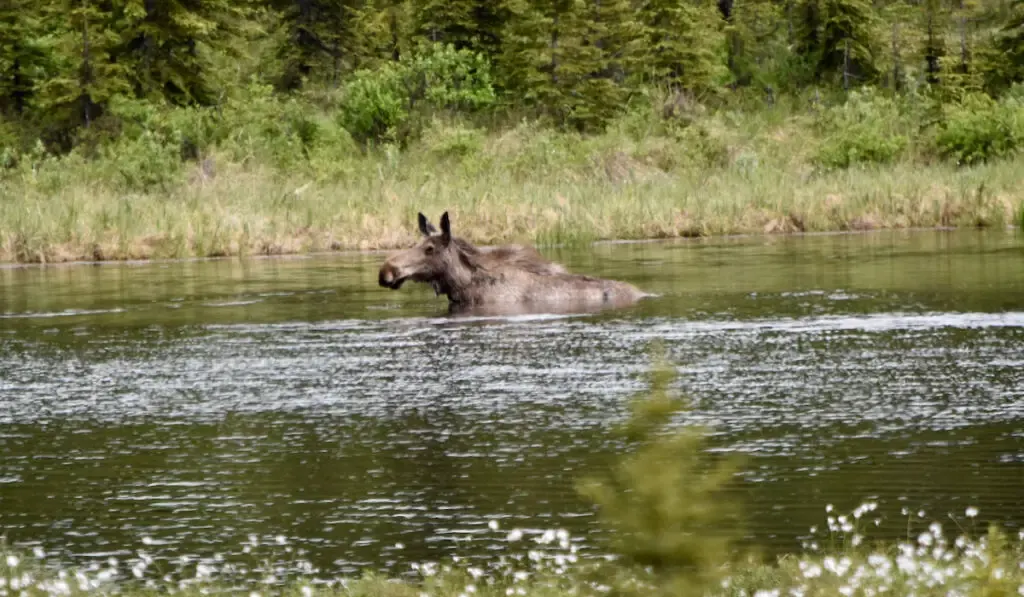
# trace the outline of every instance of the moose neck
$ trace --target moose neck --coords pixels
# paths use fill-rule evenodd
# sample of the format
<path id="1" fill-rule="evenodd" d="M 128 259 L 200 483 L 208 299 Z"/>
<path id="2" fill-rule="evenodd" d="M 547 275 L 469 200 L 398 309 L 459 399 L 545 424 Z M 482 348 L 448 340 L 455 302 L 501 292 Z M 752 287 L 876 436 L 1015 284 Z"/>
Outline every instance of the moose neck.
<path id="1" fill-rule="evenodd" d="M 460 267 L 453 268 L 438 281 L 436 290 L 441 294 L 445 294 L 449 299 L 450 303 L 461 304 L 472 304 L 480 302 L 482 291 L 494 283 L 495 277 L 484 268 L 472 263 L 462 263 Z"/>

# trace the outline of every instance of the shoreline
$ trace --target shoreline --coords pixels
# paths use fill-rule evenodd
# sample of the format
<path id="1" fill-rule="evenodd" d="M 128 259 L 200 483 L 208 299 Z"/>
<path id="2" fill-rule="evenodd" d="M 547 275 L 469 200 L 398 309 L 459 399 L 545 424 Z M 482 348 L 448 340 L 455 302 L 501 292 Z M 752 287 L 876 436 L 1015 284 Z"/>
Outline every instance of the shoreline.
<path id="1" fill-rule="evenodd" d="M 246 261 L 267 260 L 292 260 L 330 257 L 383 255 L 405 247 L 397 245 L 389 248 L 371 248 L 365 249 L 353 248 L 275 253 L 243 253 L 226 255 L 155 258 L 115 258 L 96 260 L 39 261 L 12 261 L 0 260 L 0 270 L 54 267 L 110 266 L 114 265 L 135 267 L 164 264 L 200 263 L 236 260 Z M 600 239 L 585 243 L 579 246 L 622 245 L 635 245 L 661 243 L 690 243 L 752 239 L 778 239 L 835 236 L 864 236 L 879 234 L 976 231 L 981 232 L 996 231 L 1007 232 L 1021 230 L 1020 226 L 1008 223 L 1005 227 L 991 226 L 947 226 L 885 227 L 862 230 L 836 230 L 757 233 L 736 233 L 716 235 L 638 238 Z M 541 250 L 566 247 L 567 243 L 535 243 L 535 247 Z M 494 246 L 486 243 L 478 246 Z"/>

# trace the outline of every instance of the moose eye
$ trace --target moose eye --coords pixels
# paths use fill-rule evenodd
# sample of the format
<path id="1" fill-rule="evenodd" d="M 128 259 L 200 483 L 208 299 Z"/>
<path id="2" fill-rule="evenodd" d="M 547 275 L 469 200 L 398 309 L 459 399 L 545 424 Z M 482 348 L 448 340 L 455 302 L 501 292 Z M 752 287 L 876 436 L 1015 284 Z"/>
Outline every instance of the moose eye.
<path id="1" fill-rule="evenodd" d="M 435 249 L 433 245 L 429 245 L 425 247 L 425 252 L 428 256 L 429 255 L 434 253 Z"/>

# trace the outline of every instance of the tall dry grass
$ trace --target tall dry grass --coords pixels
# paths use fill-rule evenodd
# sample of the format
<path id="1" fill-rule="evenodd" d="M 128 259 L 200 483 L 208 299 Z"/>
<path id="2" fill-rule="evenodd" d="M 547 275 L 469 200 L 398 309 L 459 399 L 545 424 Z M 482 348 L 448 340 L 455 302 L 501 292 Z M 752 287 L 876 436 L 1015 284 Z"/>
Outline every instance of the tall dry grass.
<path id="1" fill-rule="evenodd" d="M 781 106 L 772 110 L 695 110 L 681 125 L 640 110 L 618 121 L 604 134 L 586 137 L 527 123 L 489 131 L 458 122 L 434 120 L 419 139 L 401 150 L 392 146 L 363 151 L 326 119 L 315 125 L 333 132 L 311 146 L 293 148 L 277 138 L 264 141 L 238 133 L 206 152 L 199 162 L 184 162 L 141 138 L 121 143 L 98 158 L 26 156 L 0 176 L 0 260 L 35 262 L 291 253 L 348 249 L 387 249 L 413 243 L 417 210 L 435 217 L 451 211 L 456 232 L 475 242 L 585 243 L 593 240 L 945 226 L 1006 226 L 1024 215 L 1023 158 L 1018 156 L 966 166 L 934 158 L 911 141 L 886 163 L 863 160 L 842 168 L 823 166 L 823 158 L 871 144 L 885 120 L 883 113 L 870 135 L 854 127 L 854 145 L 837 143 L 847 125 L 822 125 L 823 117 L 807 109 Z"/>

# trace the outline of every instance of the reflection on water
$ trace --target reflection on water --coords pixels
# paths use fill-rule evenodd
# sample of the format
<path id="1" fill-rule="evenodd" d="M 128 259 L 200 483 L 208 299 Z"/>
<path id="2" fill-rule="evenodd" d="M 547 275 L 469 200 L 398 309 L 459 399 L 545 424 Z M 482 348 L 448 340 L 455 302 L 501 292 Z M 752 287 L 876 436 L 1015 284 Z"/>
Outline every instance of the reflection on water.
<path id="1" fill-rule="evenodd" d="M 1011 233 L 917 233 L 600 245 L 587 252 L 547 252 L 575 270 L 628 280 L 662 296 L 626 310 L 591 315 L 456 319 L 444 316 L 446 305 L 427 288 L 379 289 L 375 282 L 381 255 L 0 269 L 0 531 L 17 544 L 40 544 L 78 561 L 130 553 L 151 536 L 158 556 L 239 554 L 249 534 L 285 535 L 327 573 L 379 566 L 403 571 L 409 562 L 460 554 L 484 556 L 500 542 L 486 522 L 531 529 L 562 527 L 584 534 L 595 532 L 592 511 L 574 496 L 572 481 L 619 450 L 607 431 L 624 413 L 625 398 L 642 387 L 650 340 L 664 340 L 697 407 L 688 417 L 715 427 L 714 446 L 748 455 L 739 493 L 747 505 L 749 539 L 769 549 L 794 549 L 830 502 L 842 509 L 875 498 L 885 519 L 873 536 L 900 536 L 907 531 L 902 506 L 940 518 L 974 504 L 982 509 L 978 524 L 991 520 L 1016 528 L 1024 518 L 1018 497 L 1024 488 L 1024 239 Z"/>

